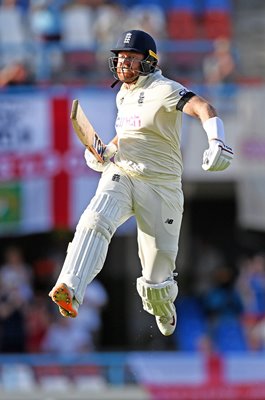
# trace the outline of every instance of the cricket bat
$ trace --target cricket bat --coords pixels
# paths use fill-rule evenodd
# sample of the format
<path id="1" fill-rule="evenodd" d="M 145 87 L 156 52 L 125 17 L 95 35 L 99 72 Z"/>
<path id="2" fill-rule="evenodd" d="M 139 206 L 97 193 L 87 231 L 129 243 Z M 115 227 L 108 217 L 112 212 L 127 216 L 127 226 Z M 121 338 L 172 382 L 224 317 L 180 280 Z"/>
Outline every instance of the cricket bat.
<path id="1" fill-rule="evenodd" d="M 103 156 L 105 145 L 102 141 L 92 125 L 85 114 L 78 100 L 73 100 L 70 118 L 72 122 L 73 128 L 79 139 L 84 145 L 95 157 L 99 162 L 103 163 L 104 161 Z"/>

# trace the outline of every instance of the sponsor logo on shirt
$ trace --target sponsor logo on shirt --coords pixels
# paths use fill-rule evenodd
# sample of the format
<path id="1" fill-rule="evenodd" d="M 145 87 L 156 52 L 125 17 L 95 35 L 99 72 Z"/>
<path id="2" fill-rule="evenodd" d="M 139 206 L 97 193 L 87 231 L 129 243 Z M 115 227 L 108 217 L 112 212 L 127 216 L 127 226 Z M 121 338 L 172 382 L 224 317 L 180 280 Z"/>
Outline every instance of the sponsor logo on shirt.
<path id="1" fill-rule="evenodd" d="M 139 115 L 121 116 L 118 115 L 116 120 L 115 127 L 118 128 L 137 128 L 141 127 L 141 119 Z"/>

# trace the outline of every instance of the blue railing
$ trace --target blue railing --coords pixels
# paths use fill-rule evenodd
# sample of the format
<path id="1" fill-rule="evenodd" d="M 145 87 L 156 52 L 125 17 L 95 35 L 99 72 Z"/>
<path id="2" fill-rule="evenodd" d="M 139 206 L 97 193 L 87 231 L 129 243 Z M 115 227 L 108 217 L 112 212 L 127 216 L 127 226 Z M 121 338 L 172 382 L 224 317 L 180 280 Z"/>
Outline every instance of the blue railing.
<path id="1" fill-rule="evenodd" d="M 7 365 L 25 365 L 31 367 L 51 367 L 55 365 L 62 367 L 85 366 L 93 366 L 99 367 L 102 372 L 104 371 L 104 377 L 108 383 L 115 385 L 122 385 L 131 380 L 126 372 L 126 366 L 128 353 L 120 352 L 111 352 L 107 353 L 103 352 L 104 353 L 90 353 L 65 355 L 43 354 L 16 354 L 0 355 L 0 366 Z"/>

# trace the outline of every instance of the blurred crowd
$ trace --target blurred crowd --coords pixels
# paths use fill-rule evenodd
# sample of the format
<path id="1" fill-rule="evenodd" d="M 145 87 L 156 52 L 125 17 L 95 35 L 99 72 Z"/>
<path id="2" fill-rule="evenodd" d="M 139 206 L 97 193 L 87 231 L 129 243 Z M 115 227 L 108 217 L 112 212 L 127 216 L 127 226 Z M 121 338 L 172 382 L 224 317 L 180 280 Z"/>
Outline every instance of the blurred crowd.
<path id="1" fill-rule="evenodd" d="M 83 304 L 80 310 L 78 319 L 64 318 L 60 315 L 48 297 L 48 293 L 56 274 L 56 262 L 51 259 L 38 260 L 34 265 L 27 264 L 21 247 L 12 245 L 5 249 L 3 263 L 0 268 L 0 353 L 44 353 L 69 354 L 94 351 L 100 339 L 101 319 L 101 310 L 108 302 L 108 295 L 103 285 L 97 280 L 90 284 L 86 292 Z"/>
<path id="2" fill-rule="evenodd" d="M 196 264 L 189 271 L 189 281 L 186 292 L 177 303 L 179 322 L 179 329 L 176 335 L 176 342 L 182 350 L 197 351 L 208 353 L 225 353 L 231 351 L 263 351 L 265 347 L 265 253 L 260 251 L 240 255 L 235 263 L 230 263 L 218 249 L 207 242 L 200 243 Z"/>
<path id="3" fill-rule="evenodd" d="M 178 311 L 178 326 L 170 348 L 185 351 L 197 351 L 209 354 L 231 351 L 265 351 L 265 253 L 257 252 L 240 257 L 235 265 L 229 265 L 219 250 L 205 243 L 197 254 L 198 261 L 188 273 L 190 276 L 188 285 L 180 281 L 180 292 L 176 303 Z M 115 293 L 110 293 L 100 280 L 96 279 L 88 286 L 84 302 L 76 319 L 64 318 L 59 314 L 57 308 L 48 297 L 48 293 L 58 273 L 59 259 L 53 257 L 39 258 L 30 265 L 25 261 L 25 257 L 20 247 L 13 245 L 5 248 L 3 261 L 0 267 L 0 353 L 40 353 L 71 354 L 91 352 L 104 349 L 102 338 L 102 331 L 107 329 L 104 322 L 103 311 L 107 307 L 109 296 L 114 303 Z M 112 345 L 105 343 L 105 348 Z"/>
<path id="4" fill-rule="evenodd" d="M 164 73 L 185 79 L 203 79 L 205 73 L 209 82 L 216 82 L 222 75 L 229 76 L 234 74 L 233 63 L 229 58 L 231 54 L 230 42 L 232 38 L 231 26 L 232 4 L 229 0 L 190 0 L 185 2 L 177 0 L 69 0 L 0 0 L 0 87 L 10 84 L 23 84 L 44 82 L 67 83 L 108 83 L 111 79 L 107 60 L 110 55 L 110 49 L 115 43 L 121 32 L 132 29 L 141 29 L 150 33 L 159 44 L 159 60 Z M 215 49 L 216 57 L 207 60 L 207 63 L 203 66 L 204 57 L 214 50 L 212 41 L 223 39 Z M 196 40 L 201 42 L 190 45 L 191 42 Z M 222 59 L 220 70 L 218 57 Z"/>

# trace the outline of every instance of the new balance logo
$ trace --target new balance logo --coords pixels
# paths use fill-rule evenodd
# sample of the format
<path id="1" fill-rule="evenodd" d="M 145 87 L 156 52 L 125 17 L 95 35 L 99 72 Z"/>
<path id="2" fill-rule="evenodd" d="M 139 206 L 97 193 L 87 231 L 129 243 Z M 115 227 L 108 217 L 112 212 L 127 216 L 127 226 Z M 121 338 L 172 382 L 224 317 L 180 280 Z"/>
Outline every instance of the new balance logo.
<path id="1" fill-rule="evenodd" d="M 124 40 L 125 41 L 123 42 L 128 44 L 130 41 L 132 34 L 133 33 L 127 33 Z"/>
<path id="2" fill-rule="evenodd" d="M 173 224 L 174 220 L 172 219 L 167 218 L 165 222 L 166 223 L 170 225 Z"/>
<path id="3" fill-rule="evenodd" d="M 114 174 L 112 177 L 112 181 L 114 181 L 119 182 L 120 180 L 120 175 L 118 174 Z"/>

